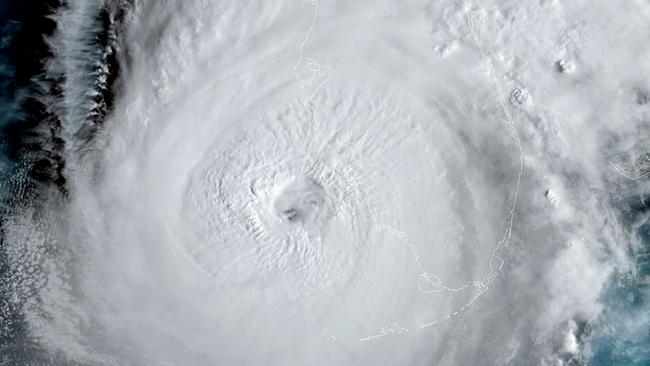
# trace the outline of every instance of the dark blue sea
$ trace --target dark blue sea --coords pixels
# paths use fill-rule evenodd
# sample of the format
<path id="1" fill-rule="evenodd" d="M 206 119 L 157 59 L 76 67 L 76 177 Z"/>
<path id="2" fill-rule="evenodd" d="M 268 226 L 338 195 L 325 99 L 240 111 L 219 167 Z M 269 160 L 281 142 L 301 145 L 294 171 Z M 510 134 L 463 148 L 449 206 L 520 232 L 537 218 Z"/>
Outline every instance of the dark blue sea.
<path id="1" fill-rule="evenodd" d="M 621 273 L 614 276 L 608 288 L 602 295 L 601 301 L 604 305 L 604 310 L 599 324 L 594 325 L 593 336 L 590 340 L 593 354 L 590 364 L 602 366 L 613 365 L 645 366 L 650 365 L 650 222 L 647 217 L 650 212 L 650 196 L 637 196 L 629 200 L 627 205 L 621 208 L 624 218 L 638 237 L 640 245 L 636 246 L 631 246 L 629 254 L 633 259 L 635 267 L 635 273 Z"/>

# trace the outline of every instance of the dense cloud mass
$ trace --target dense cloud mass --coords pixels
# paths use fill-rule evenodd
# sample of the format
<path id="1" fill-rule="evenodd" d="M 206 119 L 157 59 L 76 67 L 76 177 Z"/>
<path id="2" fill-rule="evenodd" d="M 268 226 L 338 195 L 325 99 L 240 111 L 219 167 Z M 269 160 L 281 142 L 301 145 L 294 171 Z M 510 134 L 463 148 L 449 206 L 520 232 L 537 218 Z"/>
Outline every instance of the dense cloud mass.
<path id="1" fill-rule="evenodd" d="M 56 119 L 56 148 L 47 145 L 60 162 L 57 178 L 6 209 L 2 223 L 2 333 L 5 355 L 0 364 L 109 365 L 634 365 L 649 360 L 648 270 L 648 191 L 650 123 L 649 3 L 638 0 L 620 4 L 552 0 L 434 1 L 261 1 L 179 0 L 99 1 L 73 0 L 52 10 L 57 26 L 46 42 L 52 54 L 45 60 L 44 89 L 39 98 Z M 17 192 L 25 181 L 14 178 Z"/>

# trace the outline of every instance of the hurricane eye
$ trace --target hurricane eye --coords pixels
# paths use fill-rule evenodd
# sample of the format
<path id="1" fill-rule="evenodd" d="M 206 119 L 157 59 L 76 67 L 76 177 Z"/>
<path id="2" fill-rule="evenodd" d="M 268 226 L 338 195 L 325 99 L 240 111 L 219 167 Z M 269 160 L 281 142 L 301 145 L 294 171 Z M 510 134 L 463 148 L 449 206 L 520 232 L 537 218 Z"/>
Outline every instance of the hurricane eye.
<path id="1" fill-rule="evenodd" d="M 299 212 L 295 209 L 291 208 L 293 209 L 290 209 L 282 211 L 282 215 L 287 221 L 292 222 L 297 221 L 299 218 Z"/>

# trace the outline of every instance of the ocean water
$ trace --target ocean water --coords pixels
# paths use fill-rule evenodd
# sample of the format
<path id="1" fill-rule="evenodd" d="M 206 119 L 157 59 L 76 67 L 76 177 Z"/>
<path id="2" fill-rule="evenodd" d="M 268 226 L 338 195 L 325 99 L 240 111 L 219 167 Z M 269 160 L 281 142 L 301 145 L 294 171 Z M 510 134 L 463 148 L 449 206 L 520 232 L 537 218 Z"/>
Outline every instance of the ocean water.
<path id="1" fill-rule="evenodd" d="M 11 0 L 3 3 L 0 9 L 0 25 L 2 37 L 0 41 L 0 73 L 1 77 L 0 94 L 0 102 L 3 112 L 0 118 L 0 136 L 2 187 L 3 202 L 15 198 L 16 191 L 23 183 L 25 170 L 37 160 L 36 151 L 44 147 L 45 143 L 39 140 L 41 133 L 39 132 L 45 119 L 45 113 L 42 101 L 48 92 L 43 89 L 45 60 L 52 55 L 45 39 L 54 32 L 56 25 L 53 19 L 47 17 L 58 5 L 58 1 L 46 1 L 24 2 Z"/>
<path id="2" fill-rule="evenodd" d="M 0 196 L 0 214 L 4 223 L 20 202 L 37 201 L 39 188 L 51 183 L 43 179 L 43 175 L 38 172 L 39 162 L 49 152 L 48 140 L 43 132 L 47 127 L 47 115 L 45 111 L 44 101 L 48 94 L 44 88 L 45 61 L 53 55 L 46 42 L 56 27 L 55 21 L 49 17 L 59 5 L 57 1 L 23 1 L 7 0 L 0 5 L 0 102 Z M 2 316 L 0 331 L 0 363 L 7 365 L 62 364 L 66 361 L 57 362 L 55 357 L 47 355 L 30 335 L 16 295 L 12 290 L 17 285 L 16 272 L 9 260 L 10 245 L 3 225 L 0 241 L 0 305 Z"/>
<path id="3" fill-rule="evenodd" d="M 8 18 L 10 10 L 16 4 L 4 4 L 0 12 L 0 17 L 1 21 L 0 26 L 2 37 L 0 40 L 0 105 L 3 111 L 0 122 L 0 126 L 3 130 L 20 119 L 20 108 L 18 104 L 15 69 L 13 60 L 11 59 L 12 49 L 12 42 L 15 35 L 21 30 L 21 23 Z M 9 148 L 8 136 L 3 136 L 0 145 L 2 149 L 2 159 L 0 162 L 0 171 L 2 175 L 3 189 L 6 185 L 9 178 L 12 162 L 9 157 Z M 1 191 L 6 193 L 6 188 Z"/>
<path id="4" fill-rule="evenodd" d="M 622 208 L 623 214 L 631 229 L 638 241 L 630 247 L 630 256 L 634 262 L 634 266 L 631 272 L 617 274 L 613 276 L 609 285 L 602 295 L 602 301 L 605 307 L 591 340 L 594 354 L 591 363 L 595 365 L 646 365 L 650 363 L 650 300 L 650 284 L 648 280 L 650 273 L 650 221 L 648 215 L 650 208 L 647 195 L 638 195 L 629 201 L 628 206 Z"/>

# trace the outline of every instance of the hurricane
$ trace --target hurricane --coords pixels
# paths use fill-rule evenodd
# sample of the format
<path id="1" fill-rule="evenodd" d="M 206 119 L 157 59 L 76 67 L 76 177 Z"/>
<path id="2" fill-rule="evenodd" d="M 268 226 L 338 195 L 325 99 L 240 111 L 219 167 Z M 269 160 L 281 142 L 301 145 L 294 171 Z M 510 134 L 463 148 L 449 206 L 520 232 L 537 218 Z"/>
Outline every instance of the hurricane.
<path id="1" fill-rule="evenodd" d="M 0 365 L 644 365 L 650 362 L 650 228 L 649 215 L 650 47 L 650 4 L 638 0 L 624 4 L 550 0 L 376 1 L 67 0 L 0 5 L 2 97 L 0 249 Z"/>

